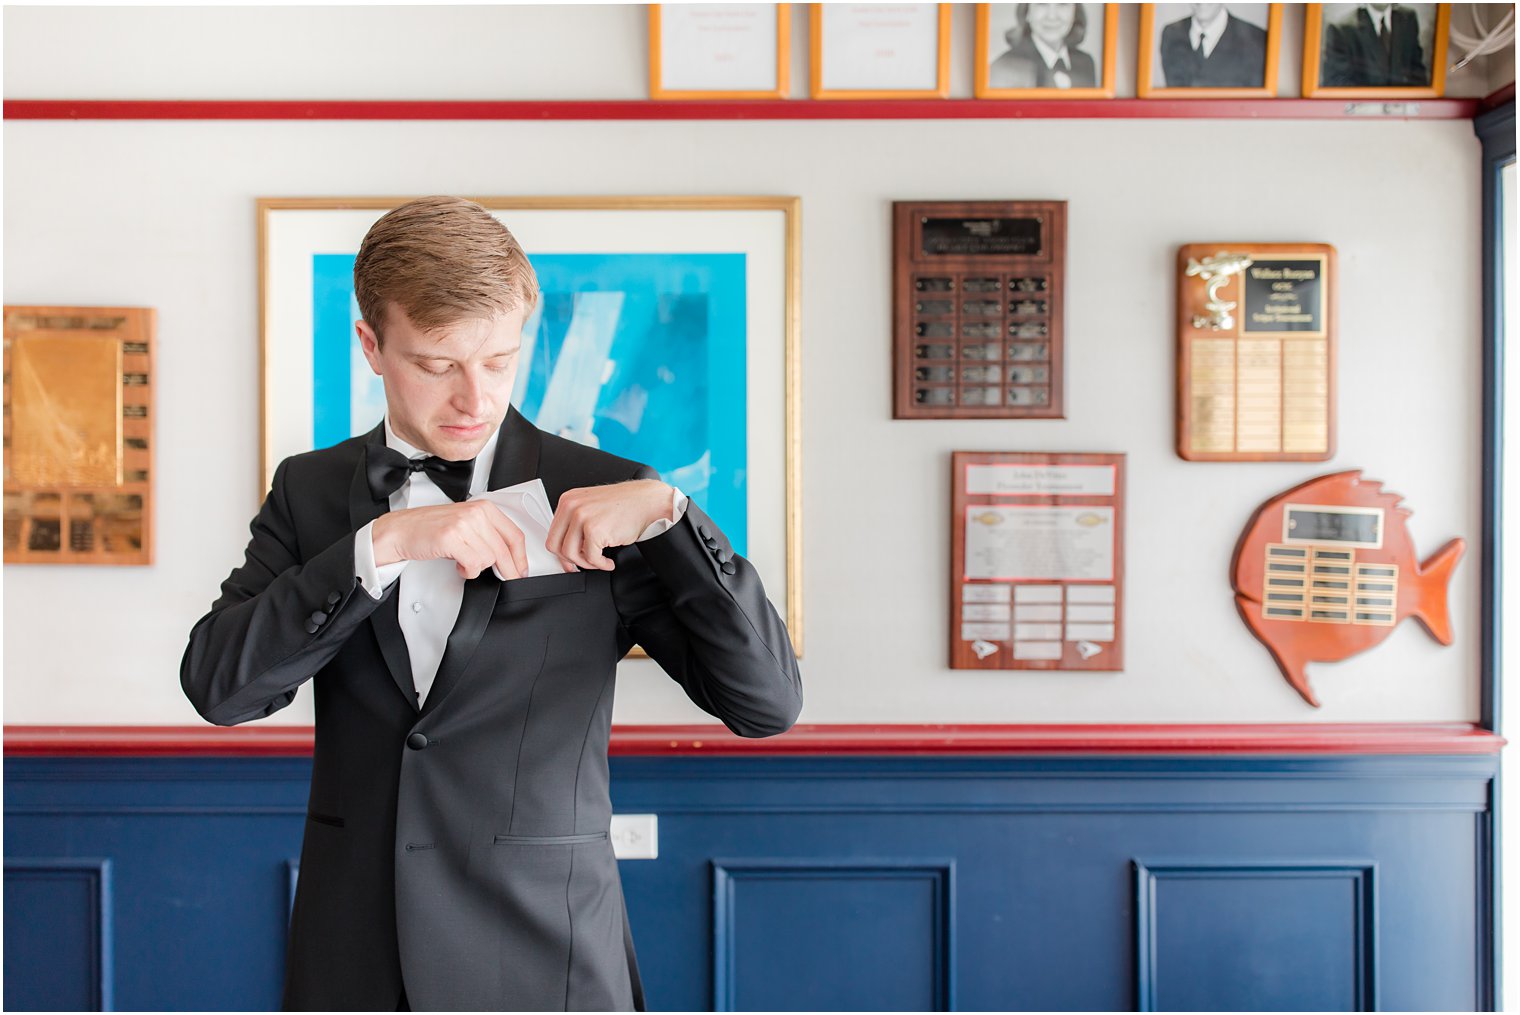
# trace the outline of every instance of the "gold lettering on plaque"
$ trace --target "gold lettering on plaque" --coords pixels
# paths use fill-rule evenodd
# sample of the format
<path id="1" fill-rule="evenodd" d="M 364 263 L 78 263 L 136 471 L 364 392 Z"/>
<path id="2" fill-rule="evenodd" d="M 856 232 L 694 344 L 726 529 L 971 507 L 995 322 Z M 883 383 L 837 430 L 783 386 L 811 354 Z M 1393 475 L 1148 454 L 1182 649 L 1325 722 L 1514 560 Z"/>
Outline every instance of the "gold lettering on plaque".
<path id="1" fill-rule="evenodd" d="M 115 335 L 62 335 L 55 333 L 16 336 L 11 347 L 11 384 L 12 433 L 7 479 L 26 486 L 113 486 L 121 483 L 123 466 L 121 369 L 122 343 Z"/>

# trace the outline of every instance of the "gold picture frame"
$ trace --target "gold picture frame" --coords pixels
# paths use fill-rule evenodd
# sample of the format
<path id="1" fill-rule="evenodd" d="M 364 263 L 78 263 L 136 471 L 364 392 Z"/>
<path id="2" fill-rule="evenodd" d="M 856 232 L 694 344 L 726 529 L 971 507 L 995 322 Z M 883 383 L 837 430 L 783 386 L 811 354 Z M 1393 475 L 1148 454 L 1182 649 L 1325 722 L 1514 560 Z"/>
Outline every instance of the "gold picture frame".
<path id="1" fill-rule="evenodd" d="M 1085 50 L 1072 54 L 1071 77 L 1080 80 L 1090 71 L 1094 81 L 1091 86 L 1073 84 L 1069 87 L 1038 85 L 1037 81 L 1046 76 L 1045 66 L 1038 56 L 1019 52 L 1019 43 L 1009 42 L 1005 52 L 994 57 L 991 36 L 994 30 L 1003 30 L 1010 21 L 1011 13 L 1005 9 L 1021 6 L 1012 4 L 975 4 L 974 91 L 975 98 L 1040 99 L 1089 99 L 1114 97 L 1118 35 L 1118 4 L 1073 4 L 1077 12 L 1070 33 L 1080 32 L 1082 38 L 1071 43 L 1086 42 Z M 1095 24 L 1101 31 L 1101 52 L 1095 61 L 1087 51 L 1092 48 L 1091 31 Z M 1004 62 L 1009 62 L 1009 77 L 1021 83 L 1011 87 L 1000 84 Z M 1014 20 L 1003 36 L 1022 28 Z M 1083 69 L 1077 66 L 1077 55 L 1083 58 Z M 1028 38 L 1033 32 L 1025 30 L 1021 33 Z M 1028 68 L 1027 73 L 1019 73 L 1020 68 Z M 1102 13 L 1094 17 L 1094 9 Z"/>
<path id="2" fill-rule="evenodd" d="M 854 99 L 947 98 L 949 94 L 951 4 L 915 5 L 925 7 L 933 6 L 937 37 L 933 45 L 936 56 L 935 86 L 919 89 L 899 88 L 826 88 L 824 84 L 825 54 L 824 22 L 825 8 L 831 6 L 836 9 L 853 5 L 811 3 L 809 7 L 810 92 L 811 98 L 823 100 Z"/>
<path id="3" fill-rule="evenodd" d="M 790 5 L 783 3 L 773 5 L 705 4 L 647 5 L 649 68 L 649 98 L 659 100 L 768 99 L 786 98 L 790 83 Z M 668 6 L 674 10 L 674 17 L 690 21 L 704 15 L 741 19 L 754 12 L 745 9 L 757 7 L 775 7 L 775 70 L 774 83 L 771 87 L 751 89 L 717 88 L 686 88 L 668 87 L 665 82 L 666 55 L 669 51 L 665 39 L 666 20 L 662 10 Z M 726 62 L 733 61 L 730 53 Z"/>
<path id="4" fill-rule="evenodd" d="M 739 551 L 753 563 L 777 601 L 786 600 L 785 617 L 798 653 L 802 645 L 800 307 L 801 199 L 789 196 L 466 196 L 501 217 L 536 264 L 543 286 L 545 256 L 599 254 L 664 256 L 731 255 L 729 271 L 740 270 L 743 288 L 743 416 L 745 534 L 729 533 Z M 318 333 L 326 306 L 339 313 L 331 328 L 347 330 L 341 341 L 355 343 L 350 315 L 352 257 L 373 221 L 414 197 L 285 197 L 257 199 L 261 407 L 258 496 L 261 500 L 281 458 L 344 439 L 379 422 L 354 408 L 374 403 L 355 396 L 342 415 L 320 425 L 313 363 L 336 359 L 337 332 Z M 349 271 L 347 292 L 336 274 L 318 288 L 316 272 L 325 271 L 318 255 L 334 258 L 332 271 Z M 726 518 L 703 504 L 722 527 Z M 333 437 L 315 440 L 324 425 Z"/>
<path id="5" fill-rule="evenodd" d="M 1261 85 L 1226 85 L 1180 86 L 1156 83 L 1159 74 L 1164 81 L 1166 74 L 1165 68 L 1155 66 L 1158 58 L 1165 64 L 1168 48 L 1165 33 L 1180 21 L 1156 31 L 1156 3 L 1140 4 L 1140 23 L 1137 86 L 1137 97 L 1144 98 L 1269 98 L 1277 97 L 1281 40 L 1282 4 L 1221 5 L 1227 19 L 1263 33 L 1263 76 Z M 1229 7 L 1266 7 L 1266 26 L 1258 26 L 1228 9 Z M 1230 36 L 1236 26 L 1231 24 L 1224 31 Z M 1184 46 L 1186 42 L 1186 32 L 1184 28 Z M 1222 37 L 1218 45 L 1225 44 Z"/>
<path id="6" fill-rule="evenodd" d="M 1367 35 L 1372 29 L 1361 4 L 1306 4 L 1302 91 L 1307 98 L 1362 98 L 1373 99 L 1438 98 L 1444 94 L 1451 4 L 1390 4 L 1388 66 L 1377 65 L 1367 55 L 1374 44 Z M 1431 70 L 1424 84 L 1371 83 L 1357 84 L 1358 79 L 1386 76 L 1392 81 L 1408 79 L 1409 47 L 1412 43 Z M 1420 16 L 1429 14 L 1429 48 L 1426 48 L 1426 21 Z"/>

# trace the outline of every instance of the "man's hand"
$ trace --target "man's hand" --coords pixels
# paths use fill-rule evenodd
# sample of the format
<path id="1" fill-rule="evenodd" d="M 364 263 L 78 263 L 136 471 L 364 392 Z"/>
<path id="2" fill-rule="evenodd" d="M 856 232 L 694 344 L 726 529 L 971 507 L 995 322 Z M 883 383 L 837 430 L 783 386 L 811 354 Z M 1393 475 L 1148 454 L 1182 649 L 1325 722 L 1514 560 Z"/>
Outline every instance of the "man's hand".
<path id="1" fill-rule="evenodd" d="M 388 512 L 376 518 L 372 532 L 376 565 L 381 566 L 401 560 L 453 559 L 460 575 L 469 580 L 494 566 L 508 579 L 525 576 L 529 568 L 523 533 L 497 506 L 486 500 L 471 501 Z M 562 559 L 565 570 L 574 571 L 574 565 Z"/>
<path id="2" fill-rule="evenodd" d="M 604 547 L 630 545 L 656 520 L 670 518 L 674 488 L 658 480 L 632 480 L 620 483 L 568 490 L 560 497 L 546 542 L 547 549 L 552 553 L 583 568 L 613 570 L 614 562 L 602 554 Z"/>

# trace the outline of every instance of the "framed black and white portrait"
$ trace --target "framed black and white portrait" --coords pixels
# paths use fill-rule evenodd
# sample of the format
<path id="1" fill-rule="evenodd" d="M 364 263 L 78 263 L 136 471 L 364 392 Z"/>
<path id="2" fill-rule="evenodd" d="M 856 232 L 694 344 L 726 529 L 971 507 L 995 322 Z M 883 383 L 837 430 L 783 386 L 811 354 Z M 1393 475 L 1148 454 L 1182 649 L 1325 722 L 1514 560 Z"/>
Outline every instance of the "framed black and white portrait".
<path id="1" fill-rule="evenodd" d="M 1075 3 L 976 4 L 975 66 L 974 89 L 977 98 L 1105 98 L 1114 96 L 1115 46 L 1118 13 L 1116 4 Z"/>
<path id="2" fill-rule="evenodd" d="M 1137 85 L 1138 97 L 1271 97 L 1277 94 L 1277 74 L 1282 4 L 1213 4 L 1142 4 Z"/>
<path id="3" fill-rule="evenodd" d="M 1362 4 L 1308 4 L 1306 13 L 1303 93 L 1308 97 L 1438 97 L 1444 93 L 1449 4 L 1366 3 Z"/>

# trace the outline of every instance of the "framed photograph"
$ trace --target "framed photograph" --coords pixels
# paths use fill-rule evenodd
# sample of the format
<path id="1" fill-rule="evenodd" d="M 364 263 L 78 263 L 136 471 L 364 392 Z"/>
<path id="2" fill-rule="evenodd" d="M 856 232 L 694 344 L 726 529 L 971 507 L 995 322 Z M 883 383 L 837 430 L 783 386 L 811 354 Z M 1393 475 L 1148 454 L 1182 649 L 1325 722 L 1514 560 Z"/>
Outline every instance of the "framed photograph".
<path id="1" fill-rule="evenodd" d="M 1141 4 L 1140 43 L 1137 84 L 1138 97 L 1275 97 L 1276 90 L 1282 4 Z"/>
<path id="2" fill-rule="evenodd" d="M 1302 90 L 1305 97 L 1432 98 L 1444 94 L 1450 4 L 1307 4 Z"/>
<path id="3" fill-rule="evenodd" d="M 650 465 L 702 507 L 760 573 L 777 606 L 783 602 L 794 645 L 801 646 L 799 311 L 799 199 L 792 197 L 472 197 L 506 224 L 528 253 L 540 283 L 541 300 L 526 322 L 512 404 L 539 428 Z M 377 218 L 411 198 L 268 198 L 258 200 L 263 382 L 260 496 L 268 489 L 275 466 L 286 456 L 338 442 L 376 427 L 385 414 L 384 388 L 361 354 L 355 326 L 360 317 L 353 289 L 353 262 L 364 236 Z"/>
<path id="4" fill-rule="evenodd" d="M 976 4 L 974 93 L 979 98 L 1111 98 L 1114 94 L 1118 4 Z"/>
<path id="5" fill-rule="evenodd" d="M 789 82 L 789 51 L 790 17 L 788 4 L 648 4 L 650 98 L 659 99 L 785 98 Z"/>
<path id="6" fill-rule="evenodd" d="M 811 97 L 818 99 L 887 98 L 946 98 L 949 93 L 949 39 L 951 6 L 947 4 L 873 4 L 815 3 L 810 5 L 811 73 Z"/>

